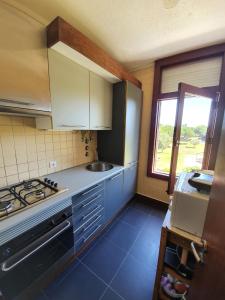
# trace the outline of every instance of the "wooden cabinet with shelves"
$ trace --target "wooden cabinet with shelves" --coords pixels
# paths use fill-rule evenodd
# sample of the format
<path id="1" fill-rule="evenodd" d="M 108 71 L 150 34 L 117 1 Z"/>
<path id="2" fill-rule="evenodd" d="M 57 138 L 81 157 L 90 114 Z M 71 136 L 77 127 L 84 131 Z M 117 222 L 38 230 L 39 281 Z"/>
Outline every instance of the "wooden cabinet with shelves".
<path id="1" fill-rule="evenodd" d="M 164 261 L 166 250 L 168 243 L 172 243 L 183 248 L 182 252 L 181 261 L 186 259 L 188 252 L 191 251 L 191 242 L 193 241 L 197 246 L 202 247 L 202 241 L 199 237 L 195 236 L 177 228 L 171 226 L 170 221 L 171 214 L 170 210 L 168 210 L 162 226 L 161 232 L 161 236 L 159 254 L 158 261 L 157 270 L 154 289 L 153 300 L 166 300 L 171 298 L 167 296 L 162 290 L 160 285 L 161 277 L 164 272 L 169 274 L 173 277 L 191 286 L 191 280 L 187 279 L 180 275 L 174 270 L 166 265 L 165 265 Z"/>

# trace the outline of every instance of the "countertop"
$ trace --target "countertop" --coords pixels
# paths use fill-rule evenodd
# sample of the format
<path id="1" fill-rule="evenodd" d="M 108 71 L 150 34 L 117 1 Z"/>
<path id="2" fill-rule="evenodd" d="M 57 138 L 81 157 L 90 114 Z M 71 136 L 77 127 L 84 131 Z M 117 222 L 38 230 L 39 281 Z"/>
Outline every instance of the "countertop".
<path id="1" fill-rule="evenodd" d="M 87 164 L 79 166 L 55 173 L 47 175 L 46 177 L 50 179 L 59 183 L 59 186 L 70 189 L 66 192 L 61 195 L 67 195 L 67 197 L 72 196 L 108 178 L 115 174 L 116 174 L 123 170 L 125 168 L 122 166 L 114 165 L 114 168 L 108 171 L 100 172 L 96 172 L 88 171 L 86 168 Z"/>
<path id="2" fill-rule="evenodd" d="M 3 244 L 34 226 L 51 216 L 58 211 L 59 211 L 72 204 L 71 197 L 92 186 L 122 171 L 126 167 L 115 165 L 114 164 L 114 168 L 108 171 L 102 172 L 91 172 L 86 169 L 87 164 L 78 166 L 44 176 L 59 183 L 59 188 L 65 188 L 68 190 L 57 195 L 43 201 L 37 204 L 14 215 L 0 221 L 0 245 Z"/>

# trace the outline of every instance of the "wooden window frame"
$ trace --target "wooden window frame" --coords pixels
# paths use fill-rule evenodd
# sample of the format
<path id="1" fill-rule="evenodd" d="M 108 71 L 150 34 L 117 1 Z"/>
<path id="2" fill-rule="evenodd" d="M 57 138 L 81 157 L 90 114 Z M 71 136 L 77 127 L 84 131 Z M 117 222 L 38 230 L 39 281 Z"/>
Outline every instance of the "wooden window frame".
<path id="1" fill-rule="evenodd" d="M 177 164 L 179 153 L 179 146 L 181 138 L 182 125 L 182 121 L 184 109 L 185 97 L 186 93 L 196 95 L 202 96 L 212 100 L 210 109 L 207 129 L 202 166 L 203 169 L 208 169 L 209 165 L 209 159 L 211 155 L 212 143 L 214 132 L 214 125 L 216 120 L 217 102 L 216 94 L 209 89 L 200 88 L 184 83 L 179 83 L 178 89 L 179 93 L 177 109 L 176 114 L 175 128 L 174 130 L 172 151 L 170 169 L 168 185 L 167 193 L 170 195 L 173 194 L 175 182 L 176 182 L 176 178 Z"/>
<path id="2" fill-rule="evenodd" d="M 153 88 L 152 107 L 151 114 L 150 129 L 149 144 L 148 157 L 147 172 L 147 176 L 159 179 L 168 181 L 170 175 L 159 173 L 154 172 L 153 167 L 155 159 L 156 141 L 158 125 L 158 118 L 157 105 L 158 101 L 162 101 L 165 99 L 178 98 L 178 92 L 161 93 L 161 89 L 162 71 L 167 68 L 208 58 L 217 57 L 219 56 L 222 57 L 222 64 L 220 77 L 219 86 L 210 87 L 206 87 L 206 89 L 213 93 L 220 95 L 220 100 L 218 106 L 217 115 L 215 125 L 215 131 L 212 143 L 211 154 L 211 158 L 209 164 L 209 169 L 214 169 L 216 160 L 217 152 L 219 144 L 224 112 L 225 106 L 225 43 L 220 44 L 199 49 L 183 53 L 155 61 L 155 66 Z"/>

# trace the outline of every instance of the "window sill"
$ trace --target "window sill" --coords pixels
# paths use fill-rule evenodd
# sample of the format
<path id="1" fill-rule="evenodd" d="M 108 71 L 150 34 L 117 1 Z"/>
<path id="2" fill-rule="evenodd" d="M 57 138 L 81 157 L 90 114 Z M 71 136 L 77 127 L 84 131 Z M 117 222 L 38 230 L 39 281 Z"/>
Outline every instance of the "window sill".
<path id="1" fill-rule="evenodd" d="M 162 180 L 167 181 L 169 180 L 169 175 L 157 173 L 149 172 L 147 174 L 148 178 L 149 177 Z"/>

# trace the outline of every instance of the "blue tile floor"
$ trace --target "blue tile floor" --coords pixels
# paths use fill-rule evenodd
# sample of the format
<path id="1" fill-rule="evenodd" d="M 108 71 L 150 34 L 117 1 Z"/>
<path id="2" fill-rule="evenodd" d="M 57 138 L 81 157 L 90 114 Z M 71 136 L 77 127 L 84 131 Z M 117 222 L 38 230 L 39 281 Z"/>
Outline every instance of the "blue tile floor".
<path id="1" fill-rule="evenodd" d="M 84 253 L 62 274 L 52 284 L 42 291 L 37 300 L 59 300 L 73 300 L 151 300 L 152 296 L 159 248 L 161 224 L 165 215 L 165 211 L 138 201 L 133 200 L 115 220 L 104 234 Z"/>

